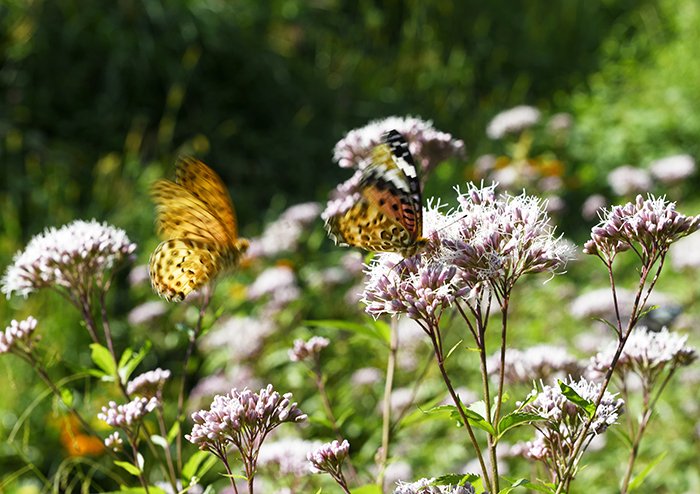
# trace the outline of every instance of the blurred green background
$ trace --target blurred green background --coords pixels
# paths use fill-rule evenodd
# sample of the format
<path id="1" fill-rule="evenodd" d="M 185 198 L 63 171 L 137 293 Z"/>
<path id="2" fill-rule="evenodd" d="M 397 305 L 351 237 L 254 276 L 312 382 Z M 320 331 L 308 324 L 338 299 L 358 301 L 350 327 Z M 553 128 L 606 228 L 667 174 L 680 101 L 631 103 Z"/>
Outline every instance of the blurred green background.
<path id="1" fill-rule="evenodd" d="M 581 203 L 594 192 L 612 196 L 605 177 L 612 168 L 628 163 L 643 168 L 653 160 L 680 152 L 700 157 L 700 4 L 695 0 L 450 1 L 230 0 L 117 0 L 106 2 L 71 0 L 0 0 L 0 266 L 4 270 L 15 252 L 46 227 L 94 217 L 124 229 L 139 246 L 139 263 L 145 262 L 156 241 L 148 188 L 157 177 L 172 176 L 175 159 L 180 153 L 193 153 L 212 166 L 230 187 L 243 235 L 254 236 L 286 206 L 302 201 L 324 201 L 330 189 L 350 174 L 332 163 L 332 147 L 348 130 L 389 115 L 413 115 L 432 120 L 437 128 L 465 141 L 468 159 L 443 166 L 427 182 L 426 195 L 450 196 L 452 186 L 474 177 L 474 163 L 482 154 L 509 155 L 509 143 L 488 140 L 484 128 L 498 112 L 523 103 L 535 106 L 547 116 L 566 111 L 574 125 L 556 151 L 535 142 L 531 151 L 563 163 L 564 188 L 559 192 L 567 207 L 559 213 L 560 228 L 568 236 L 580 241 L 592 223 L 581 218 Z M 17 420 L 16 414 L 32 400 L 21 391 L 35 384 L 35 377 L 2 358 L 0 371 L 11 376 L 11 390 L 0 414 L 0 436 L 5 436 Z M 89 358 L 75 349 L 85 335 L 61 329 L 78 324 L 78 315 L 67 309 L 47 321 L 66 357 L 89 366 Z M 0 303 L 1 320 L 48 313 L 60 299 L 49 293 Z M 680 209 L 689 214 L 698 209 L 697 176 L 672 189 L 653 189 L 683 203 Z M 133 304 L 122 279 L 113 304 L 120 318 Z M 0 465 L 13 465 L 17 451 L 8 446 L 1 450 Z M 332 251 L 331 244 L 317 231 L 315 250 Z M 51 462 L 35 451 L 37 464 Z M 146 289 L 136 299 L 154 298 Z"/>

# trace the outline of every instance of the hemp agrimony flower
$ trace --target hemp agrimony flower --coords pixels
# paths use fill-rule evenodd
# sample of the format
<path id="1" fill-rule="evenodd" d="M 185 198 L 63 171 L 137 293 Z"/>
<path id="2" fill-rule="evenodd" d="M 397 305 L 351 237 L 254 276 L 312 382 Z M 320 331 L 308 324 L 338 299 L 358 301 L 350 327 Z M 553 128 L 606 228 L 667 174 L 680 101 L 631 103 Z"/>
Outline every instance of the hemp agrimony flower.
<path id="1" fill-rule="evenodd" d="M 616 423 L 619 417 L 624 411 L 624 402 L 605 390 L 590 426 L 586 426 L 588 419 L 586 411 L 566 397 L 559 386 L 544 385 L 541 390 L 534 389 L 522 409 L 523 412 L 539 415 L 545 420 L 534 423 L 540 435 L 531 449 L 539 452 L 530 454 L 530 456 L 541 460 L 549 470 L 552 481 L 562 481 L 571 460 L 576 465 L 587 446 L 594 437 L 606 431 L 608 427 Z M 602 385 L 582 378 L 577 381 L 569 380 L 565 383 L 582 398 L 593 404 L 601 393 Z M 572 459 L 571 456 L 576 442 L 582 434 L 585 434 L 584 445 L 577 453 L 577 457 Z"/>
<path id="2" fill-rule="evenodd" d="M 105 422 L 109 425 L 115 428 L 129 429 L 136 424 L 148 413 L 154 410 L 160 402 L 155 398 L 138 397 L 125 404 L 118 404 L 111 400 L 108 405 L 102 407 L 102 412 L 98 413 L 97 417 Z"/>
<path id="3" fill-rule="evenodd" d="M 582 368 L 577 359 L 568 353 L 565 348 L 548 345 L 538 345 L 522 350 L 511 348 L 507 349 L 504 370 L 504 375 L 506 383 L 531 383 L 538 380 L 547 380 L 552 376 L 559 375 L 563 377 L 570 375 L 581 375 Z M 491 375 L 498 375 L 501 365 L 499 352 L 487 358 L 487 367 Z"/>
<path id="4" fill-rule="evenodd" d="M 639 194 L 634 203 L 629 202 L 623 206 L 614 206 L 608 211 L 604 211 L 599 225 L 592 229 L 591 239 L 584 244 L 584 253 L 598 256 L 606 263 L 611 263 L 617 253 L 631 249 L 645 262 L 665 255 L 672 243 L 700 229 L 700 216 L 686 216 L 676 211 L 674 202 L 669 202 L 663 197 L 657 198 L 650 194 L 646 200 Z"/>
<path id="5" fill-rule="evenodd" d="M 13 351 L 30 351 L 32 344 L 32 335 L 37 325 L 37 321 L 34 317 L 30 316 L 21 321 L 12 320 L 10 324 L 4 331 L 0 331 L 0 354 L 9 353 Z"/>
<path id="6" fill-rule="evenodd" d="M 119 434 L 119 432 L 115 431 L 105 438 L 104 443 L 105 447 L 115 452 L 120 452 L 123 448 L 123 441 Z"/>
<path id="7" fill-rule="evenodd" d="M 240 451 L 251 492 L 260 448 L 268 435 L 281 424 L 287 422 L 302 422 L 308 417 L 297 408 L 297 404 L 291 402 L 291 393 L 281 395 L 273 389 L 271 384 L 255 393 L 246 388 L 240 391 L 234 388 L 229 394 L 215 396 L 209 410 L 200 410 L 191 415 L 194 425 L 190 434 L 185 435 L 186 439 L 196 445 L 202 450 L 208 450 L 223 461 L 229 475 L 231 472 L 227 459 L 229 446 L 233 445 Z"/>
<path id="8" fill-rule="evenodd" d="M 150 398 L 152 397 L 161 398 L 164 385 L 171 375 L 171 371 L 158 368 L 157 369 L 143 373 L 130 381 L 127 385 L 127 394 L 131 396 L 135 395 Z"/>
<path id="9" fill-rule="evenodd" d="M 58 229 L 49 228 L 32 239 L 23 251 L 17 253 L 2 279 L 2 290 L 8 297 L 14 292 L 26 297 L 31 292 L 46 287 L 65 289 L 76 301 L 81 293 L 87 293 L 94 282 L 100 289 L 108 282 L 110 270 L 123 260 L 129 257 L 136 250 L 136 244 L 132 243 L 123 230 L 93 220 L 88 222 L 79 219 Z"/>
<path id="10" fill-rule="evenodd" d="M 489 138 L 496 140 L 501 138 L 508 134 L 516 134 L 535 125 L 539 122 L 541 114 L 539 110 L 531 106 L 521 105 L 498 113 L 489 123 L 486 132 Z"/>
<path id="11" fill-rule="evenodd" d="M 424 478 L 411 483 L 399 482 L 396 489 L 394 490 L 394 494 L 475 494 L 475 489 L 468 481 L 464 486 L 452 485 L 434 485 L 436 478 Z"/>
<path id="12" fill-rule="evenodd" d="M 326 348 L 330 343 L 330 339 L 322 337 L 315 336 L 306 341 L 299 339 L 295 339 L 293 348 L 288 352 L 290 360 L 294 362 L 306 360 L 312 360 L 316 358 L 323 348 Z"/>
<path id="13" fill-rule="evenodd" d="M 307 458 L 312 466 L 310 468 L 313 473 L 327 473 L 343 488 L 345 492 L 349 492 L 347 487 L 347 483 L 342 472 L 342 464 L 348 456 L 350 444 L 346 439 L 341 442 L 336 440 L 326 443 L 308 453 Z"/>

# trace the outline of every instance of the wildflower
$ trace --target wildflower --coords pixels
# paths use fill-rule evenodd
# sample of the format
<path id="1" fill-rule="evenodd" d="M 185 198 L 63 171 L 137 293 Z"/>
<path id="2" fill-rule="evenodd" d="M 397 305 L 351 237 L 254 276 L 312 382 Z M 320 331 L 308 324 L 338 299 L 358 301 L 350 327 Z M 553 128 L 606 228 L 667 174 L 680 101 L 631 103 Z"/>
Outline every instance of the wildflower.
<path id="1" fill-rule="evenodd" d="M 201 343 L 202 348 L 212 350 L 221 349 L 226 351 L 229 359 L 240 361 L 255 355 L 260 351 L 266 338 L 274 332 L 276 327 L 270 319 L 244 316 L 235 316 L 218 321 L 214 327 L 203 338 Z"/>
<path id="2" fill-rule="evenodd" d="M 102 289 L 107 281 L 109 271 L 119 263 L 130 256 L 136 250 L 136 244 L 131 242 L 124 231 L 94 220 L 88 222 L 77 220 L 58 229 L 49 228 L 31 240 L 23 251 L 17 253 L 2 279 L 2 292 L 9 296 L 13 293 L 25 296 L 41 288 L 50 287 L 66 290 L 75 300 L 79 300 L 79 294 L 88 293 L 93 283 Z"/>
<path id="3" fill-rule="evenodd" d="M 9 326 L 7 326 L 4 332 L 0 332 L 0 354 L 11 352 L 19 346 L 24 351 L 30 350 L 32 343 L 31 337 L 37 325 L 37 321 L 34 317 L 30 316 L 21 321 L 12 320 Z"/>
<path id="4" fill-rule="evenodd" d="M 361 198 L 360 187 L 360 183 L 362 175 L 361 171 L 357 170 L 350 178 L 336 187 L 330 194 L 330 199 L 321 215 L 321 219 L 325 221 L 333 217 L 344 213 L 354 206 Z"/>
<path id="5" fill-rule="evenodd" d="M 612 262 L 616 254 L 634 247 L 634 251 L 644 259 L 655 258 L 666 253 L 672 243 L 696 231 L 700 226 L 700 216 L 686 216 L 676 211 L 674 202 L 669 202 L 663 197 L 657 198 L 650 194 L 646 200 L 639 194 L 634 203 L 629 202 L 622 206 L 613 206 L 604 216 L 598 226 L 592 228 L 591 239 L 584 246 L 584 253 L 598 256 L 607 262 Z"/>
<path id="6" fill-rule="evenodd" d="M 146 414 L 152 411 L 157 407 L 159 403 L 158 399 L 154 397 L 150 398 L 143 397 L 139 397 L 125 404 L 118 404 L 111 400 L 108 405 L 102 407 L 102 412 L 98 413 L 97 417 L 105 422 L 109 425 L 115 428 L 129 429 L 133 425 L 137 424 Z"/>
<path id="7" fill-rule="evenodd" d="M 653 177 L 665 184 L 673 184 L 687 179 L 695 173 L 696 166 L 695 161 L 689 154 L 682 154 L 667 157 L 654 161 L 649 165 L 649 169 Z"/>
<path id="8" fill-rule="evenodd" d="M 565 448 L 568 452 L 583 429 L 588 419 L 585 411 L 566 398 L 558 386 L 544 385 L 539 392 L 536 388 L 529 396 L 535 398 L 523 407 L 523 411 L 536 414 L 544 418 L 544 422 L 539 422 L 539 429 L 549 450 L 554 451 L 558 448 Z M 624 411 L 624 401 L 605 391 L 590 428 L 586 434 L 589 439 L 596 435 L 604 432 L 611 425 L 615 424 L 620 416 Z M 588 381 L 583 377 L 578 382 L 570 379 L 565 382 L 582 398 L 591 402 L 595 402 L 601 390 L 601 384 Z M 560 459 L 566 457 L 559 454 Z"/>
<path id="9" fill-rule="evenodd" d="M 164 385 L 171 375 L 171 371 L 158 368 L 157 369 L 143 373 L 127 383 L 127 394 L 130 396 L 141 396 L 149 398 L 154 397 L 160 399 Z"/>
<path id="10" fill-rule="evenodd" d="M 551 226 L 542 201 L 534 196 L 521 195 L 496 197 L 494 186 L 479 188 L 470 184 L 467 191 L 458 195 L 460 207 L 447 216 L 447 227 L 437 233 L 441 238 L 441 260 L 460 268 L 460 278 L 472 289 L 484 283 L 500 290 L 509 290 L 518 278 L 525 274 L 543 272 L 554 273 L 563 268 L 573 253 L 570 245 L 554 235 L 555 229 Z"/>
<path id="11" fill-rule="evenodd" d="M 309 468 L 307 455 L 321 445 L 321 441 L 310 441 L 294 438 L 288 438 L 266 443 L 261 448 L 257 463 L 261 466 L 276 466 L 280 474 L 301 477 L 309 474 Z"/>
<path id="12" fill-rule="evenodd" d="M 364 367 L 355 371 L 352 375 L 350 379 L 353 387 L 358 387 L 369 386 L 376 383 L 381 381 L 383 375 L 382 371 L 376 368 L 372 367 Z"/>
<path id="13" fill-rule="evenodd" d="M 186 439 L 196 445 L 202 450 L 208 450 L 221 458 L 225 457 L 227 447 L 231 444 L 235 445 L 246 459 L 256 458 L 263 441 L 270 432 L 283 423 L 304 421 L 306 417 L 291 400 L 291 393 L 281 395 L 273 389 L 272 384 L 256 393 L 244 388 L 241 392 L 234 388 L 229 394 L 215 396 L 209 410 L 200 410 L 191 415 L 194 424 L 190 434 L 185 435 Z"/>
<path id="14" fill-rule="evenodd" d="M 406 314 L 409 318 L 430 321 L 438 319 L 442 310 L 453 303 L 455 295 L 451 282 L 458 270 L 453 266 L 425 262 L 425 258 L 419 256 L 402 260 L 399 255 L 383 253 L 376 256 L 368 268 L 368 278 L 363 295 L 362 300 L 367 306 L 366 311 L 375 317 L 384 314 Z"/>
<path id="15" fill-rule="evenodd" d="M 669 251 L 671 263 L 675 270 L 690 269 L 690 270 L 700 268 L 700 236 L 688 236 L 680 240 L 672 245 Z"/>
<path id="16" fill-rule="evenodd" d="M 111 434 L 105 438 L 104 443 L 105 447 L 115 452 L 120 452 L 123 448 L 123 441 L 119 434 L 120 433 L 116 431 Z"/>
<path id="17" fill-rule="evenodd" d="M 547 123 L 547 128 L 550 133 L 555 134 L 562 133 L 567 131 L 571 129 L 573 125 L 573 118 L 571 114 L 567 113 L 556 113 L 550 117 Z"/>
<path id="18" fill-rule="evenodd" d="M 587 220 L 591 220 L 597 217 L 599 211 L 606 207 L 608 203 L 606 198 L 600 194 L 593 194 L 586 199 L 583 204 L 581 213 L 583 218 Z"/>
<path id="19" fill-rule="evenodd" d="M 281 265 L 265 269 L 248 288 L 248 296 L 250 300 L 257 300 L 265 296 L 269 296 L 268 309 L 271 313 L 275 313 L 290 303 L 298 299 L 301 293 L 296 281 L 295 273 L 290 267 Z"/>
<path id="20" fill-rule="evenodd" d="M 129 286 L 134 287 L 148 283 L 150 286 L 150 269 L 148 264 L 142 264 L 133 267 L 130 271 L 128 276 Z"/>
<path id="21" fill-rule="evenodd" d="M 409 145 L 409 150 L 414 158 L 419 162 L 422 174 L 426 176 L 439 163 L 453 156 L 463 158 L 465 151 L 463 140 L 454 139 L 450 134 L 436 130 L 433 126 L 432 122 L 413 117 L 389 117 L 384 119 L 373 121 L 364 127 L 352 130 L 335 145 L 333 158 L 342 168 L 359 168 L 364 160 L 368 158 L 373 148 L 381 142 L 383 133 L 395 128 L 405 138 Z"/>
<path id="22" fill-rule="evenodd" d="M 306 360 L 311 360 L 317 358 L 323 348 L 327 347 L 330 343 L 329 339 L 324 337 L 314 336 L 306 342 L 301 339 L 296 339 L 294 342 L 294 347 L 289 352 L 289 359 L 294 362 Z"/>
<path id="23" fill-rule="evenodd" d="M 464 486 L 452 485 L 434 485 L 436 478 L 424 478 L 411 483 L 398 482 L 397 488 L 395 489 L 394 494 L 475 494 L 475 489 L 468 481 Z"/>
<path id="24" fill-rule="evenodd" d="M 646 170 L 629 165 L 623 165 L 611 171 L 607 177 L 607 182 L 617 196 L 626 196 L 632 194 L 643 192 L 648 192 L 651 188 L 652 184 L 649 174 Z"/>
<path id="25" fill-rule="evenodd" d="M 160 317 L 167 312 L 167 306 L 162 300 L 158 300 L 154 301 L 149 301 L 137 306 L 128 313 L 127 318 L 130 325 L 137 325 L 144 324 Z"/>
<path id="26" fill-rule="evenodd" d="M 533 126 L 539 122 L 540 118 L 540 111 L 533 107 L 524 105 L 520 105 L 497 114 L 489 123 L 486 132 L 489 138 L 496 140 L 501 138 L 508 134 L 515 134 Z"/>
<path id="27" fill-rule="evenodd" d="M 697 357 L 697 352 L 686 344 L 688 338 L 668 331 L 667 327 L 658 332 L 649 331 L 646 327 L 639 326 L 633 329 L 623 349 L 617 362 L 616 371 L 623 373 L 631 372 L 640 376 L 645 383 L 653 383 L 656 377 L 666 368 L 674 369 L 678 367 L 690 365 Z M 589 368 L 595 375 L 604 375 L 612 364 L 613 357 L 618 346 L 616 342 L 610 344 L 606 349 L 592 358 Z"/>
<path id="28" fill-rule="evenodd" d="M 308 202 L 294 205 L 285 210 L 276 220 L 267 225 L 261 236 L 251 240 L 248 255 L 252 257 L 271 257 L 282 252 L 295 251 L 304 232 L 320 214 L 320 204 L 313 202 Z"/>
<path id="29" fill-rule="evenodd" d="M 311 465 L 310 469 L 314 473 L 327 473 L 341 485 L 345 485 L 345 480 L 342 471 L 342 465 L 348 455 L 350 446 L 347 440 L 343 440 L 341 444 L 336 440 L 324 444 L 307 454 L 307 458 Z"/>
<path id="30" fill-rule="evenodd" d="M 523 351 L 511 348 L 506 351 L 504 373 L 506 383 L 525 383 L 557 376 L 563 377 L 571 375 L 580 375 L 582 370 L 576 358 L 569 354 L 565 348 L 548 345 L 536 345 Z M 500 351 L 487 359 L 487 367 L 490 374 L 497 375 L 500 370 Z"/>

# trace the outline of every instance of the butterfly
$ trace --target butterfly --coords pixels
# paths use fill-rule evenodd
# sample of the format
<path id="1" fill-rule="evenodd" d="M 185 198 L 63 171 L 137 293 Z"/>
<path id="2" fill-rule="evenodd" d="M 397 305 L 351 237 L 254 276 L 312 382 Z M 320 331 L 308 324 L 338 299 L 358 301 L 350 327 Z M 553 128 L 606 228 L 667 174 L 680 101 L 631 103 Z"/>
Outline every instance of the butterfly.
<path id="1" fill-rule="evenodd" d="M 326 228 L 330 237 L 338 246 L 356 246 L 372 252 L 398 252 L 404 257 L 409 257 L 417 253 L 424 247 L 428 240 L 422 236 L 422 198 L 418 172 L 407 143 L 401 134 L 394 129 L 383 134 L 382 143 L 373 148 L 369 161 L 361 165 L 359 187 L 360 199 L 345 212 L 329 217 L 326 222 Z"/>
<path id="2" fill-rule="evenodd" d="M 202 287 L 219 274 L 237 267 L 248 246 L 248 240 L 237 238 L 237 227 L 233 205 L 226 187 L 218 175 L 210 168 L 199 160 L 189 157 L 184 157 L 178 162 L 175 181 L 164 179 L 158 180 L 151 189 L 151 194 L 156 206 L 156 223 L 158 234 L 165 240 L 158 245 L 150 259 L 150 276 L 153 289 L 162 297 L 169 301 L 178 302 L 183 300 L 189 293 Z"/>

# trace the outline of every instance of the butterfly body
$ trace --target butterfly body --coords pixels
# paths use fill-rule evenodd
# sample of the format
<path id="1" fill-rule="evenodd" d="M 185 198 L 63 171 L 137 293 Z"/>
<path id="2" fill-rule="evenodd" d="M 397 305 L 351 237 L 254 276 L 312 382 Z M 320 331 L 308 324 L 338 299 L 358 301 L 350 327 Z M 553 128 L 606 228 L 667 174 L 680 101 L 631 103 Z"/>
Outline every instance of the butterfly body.
<path id="1" fill-rule="evenodd" d="M 393 130 L 386 133 L 383 138 L 383 143 L 373 149 L 370 160 L 361 167 L 361 176 L 359 184 L 360 198 L 346 211 L 327 219 L 326 226 L 330 237 L 339 245 L 360 247 L 373 252 L 398 252 L 404 257 L 409 257 L 420 251 L 427 242 L 426 238 L 422 237 L 422 202 L 420 184 L 416 167 L 405 140 L 397 131 Z"/>
<path id="2" fill-rule="evenodd" d="M 181 301 L 191 292 L 200 288 L 217 276 L 236 267 L 248 246 L 247 240 L 238 238 L 234 209 L 227 190 L 218 175 L 202 162 L 192 158 L 183 158 L 178 164 L 175 181 L 159 180 L 153 185 L 152 194 L 156 207 L 158 232 L 165 240 L 158 245 L 150 259 L 150 275 L 153 288 L 162 297 L 169 301 Z"/>

